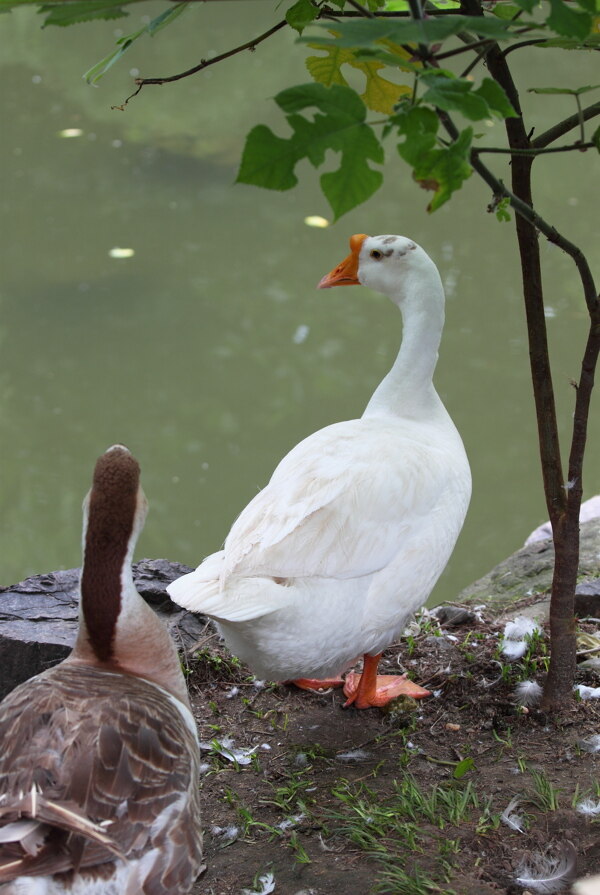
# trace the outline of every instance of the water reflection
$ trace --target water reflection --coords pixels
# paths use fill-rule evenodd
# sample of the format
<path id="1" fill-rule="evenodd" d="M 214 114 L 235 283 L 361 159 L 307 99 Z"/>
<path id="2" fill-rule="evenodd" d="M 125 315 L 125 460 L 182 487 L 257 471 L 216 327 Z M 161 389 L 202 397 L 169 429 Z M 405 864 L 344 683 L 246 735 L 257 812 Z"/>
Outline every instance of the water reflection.
<path id="1" fill-rule="evenodd" d="M 114 24 L 40 32 L 35 16 L 27 9 L 1 19 L 3 94 L 1 159 L 3 231 L 2 451 L 3 455 L 2 582 L 10 583 L 32 573 L 79 564 L 80 505 L 96 455 L 117 440 L 128 444 L 141 461 L 152 510 L 137 555 L 164 556 L 193 564 L 220 545 L 237 513 L 266 481 L 280 457 L 304 436 L 331 421 L 358 416 L 397 352 L 401 333 L 397 312 L 384 298 L 357 289 L 316 293 L 316 281 L 343 256 L 350 232 L 405 232 L 423 244 L 439 265 L 448 295 L 447 322 L 437 380 L 439 391 L 463 434 L 474 470 L 474 500 L 462 538 L 434 597 L 448 598 L 519 545 L 544 516 L 513 231 L 486 214 L 487 191 L 472 178 L 460 199 L 428 218 L 425 198 L 394 159 L 390 143 L 387 189 L 329 229 L 305 226 L 306 217 L 330 215 L 311 168 L 299 169 L 300 188 L 280 195 L 232 184 L 245 131 L 259 120 L 282 126 L 268 98 L 281 87 L 304 80 L 303 53 L 290 36 L 188 82 L 143 93 L 122 115 L 109 110 L 131 90 L 126 68 L 112 72 L 97 91 L 82 85 L 80 76 L 114 41 Z M 563 429 L 570 423 L 572 396 L 568 380 L 576 376 L 586 320 L 569 260 L 545 245 L 557 387 Z M 591 253 L 594 237 L 575 202 L 586 189 L 584 174 L 552 158 L 537 186 L 544 213 Z M 231 3 L 224 14 L 217 4 L 198 4 L 208 48 L 218 52 L 269 25 L 269 3 Z M 147 42 L 130 61 L 145 74 L 170 73 L 196 61 L 199 36 L 187 25 L 172 45 L 168 39 Z M 597 446 L 600 430 L 596 413 L 589 437 Z M 134 30 L 140 14 L 133 11 L 126 28 Z M 78 139 L 59 135 L 77 129 Z"/>

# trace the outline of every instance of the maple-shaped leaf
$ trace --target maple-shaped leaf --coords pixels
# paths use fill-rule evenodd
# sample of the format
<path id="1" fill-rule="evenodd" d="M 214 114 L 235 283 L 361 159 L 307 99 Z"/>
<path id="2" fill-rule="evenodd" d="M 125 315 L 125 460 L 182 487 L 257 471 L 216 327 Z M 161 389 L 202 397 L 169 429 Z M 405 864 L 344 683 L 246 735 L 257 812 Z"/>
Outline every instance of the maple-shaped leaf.
<path id="1" fill-rule="evenodd" d="M 427 208 L 428 212 L 433 212 L 443 205 L 471 174 L 472 170 L 469 160 L 470 149 L 473 136 L 473 129 L 469 127 L 462 131 L 457 139 L 447 147 L 433 149 L 423 155 L 418 162 L 413 171 L 413 177 L 424 189 L 434 190 L 434 195 Z"/>
<path id="2" fill-rule="evenodd" d="M 341 66 L 346 64 L 363 73 L 366 79 L 365 89 L 360 97 L 368 108 L 374 111 L 385 114 L 391 114 L 400 97 L 411 93 L 413 89 L 405 85 L 397 84 L 381 76 L 378 71 L 386 66 L 377 60 L 370 61 L 358 60 L 352 50 L 333 47 L 322 47 L 317 44 L 311 44 L 312 48 L 325 50 L 325 56 L 311 56 L 306 59 L 306 67 L 315 80 L 327 86 L 334 84 L 348 86 L 348 82 L 341 71 Z"/>
<path id="3" fill-rule="evenodd" d="M 406 102 L 391 119 L 391 127 L 397 127 L 399 134 L 405 139 L 397 145 L 399 154 L 413 169 L 413 177 L 423 188 L 434 191 L 434 196 L 428 207 L 428 211 L 434 211 L 444 204 L 472 173 L 469 156 L 473 133 L 471 127 L 462 131 L 456 141 L 447 146 L 438 145 L 437 133 L 439 126 L 439 119 L 434 110 L 423 106 L 411 106 Z"/>
<path id="4" fill-rule="evenodd" d="M 334 84 L 348 86 L 347 81 L 341 71 L 341 65 L 350 63 L 355 60 L 354 52 L 350 49 L 334 47 L 323 47 L 315 42 L 310 45 L 314 49 L 325 50 L 325 56 L 308 56 L 305 62 L 306 67 L 315 81 L 328 87 Z"/>
<path id="5" fill-rule="evenodd" d="M 399 99 L 412 93 L 412 88 L 406 85 L 400 85 L 381 77 L 378 73 L 380 69 L 386 67 L 379 61 L 354 61 L 351 65 L 365 74 L 366 78 L 365 91 L 361 94 L 361 98 L 367 107 L 374 111 L 386 114 L 391 114 Z"/>
<path id="6" fill-rule="evenodd" d="M 260 125 L 252 129 L 247 137 L 238 174 L 237 181 L 279 190 L 289 189 L 296 184 L 295 165 L 306 157 L 316 168 L 324 162 L 328 149 L 341 154 L 341 162 L 338 170 L 322 174 L 321 186 L 333 210 L 336 219 L 368 198 L 382 183 L 382 173 L 369 166 L 369 161 L 382 163 L 384 158 L 382 146 L 371 128 L 365 123 L 366 107 L 354 91 L 344 85 L 334 84 L 329 88 L 316 82 L 283 90 L 274 99 L 285 114 L 293 134 L 288 138 L 277 137 L 267 126 Z"/>

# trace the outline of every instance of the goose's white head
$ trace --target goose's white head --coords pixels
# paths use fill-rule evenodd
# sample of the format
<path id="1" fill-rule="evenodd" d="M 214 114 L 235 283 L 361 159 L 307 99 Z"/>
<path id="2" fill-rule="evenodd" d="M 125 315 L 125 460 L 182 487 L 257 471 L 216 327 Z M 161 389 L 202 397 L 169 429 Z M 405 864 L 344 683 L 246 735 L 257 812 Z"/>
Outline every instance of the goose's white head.
<path id="1" fill-rule="evenodd" d="M 428 281 L 434 278 L 439 284 L 439 276 L 436 266 L 424 250 L 411 239 L 400 235 L 388 235 L 370 236 L 363 234 L 355 234 L 350 239 L 350 255 L 319 282 L 318 288 L 329 288 L 336 286 L 361 284 L 388 296 L 398 304 L 414 289 L 414 283 Z"/>

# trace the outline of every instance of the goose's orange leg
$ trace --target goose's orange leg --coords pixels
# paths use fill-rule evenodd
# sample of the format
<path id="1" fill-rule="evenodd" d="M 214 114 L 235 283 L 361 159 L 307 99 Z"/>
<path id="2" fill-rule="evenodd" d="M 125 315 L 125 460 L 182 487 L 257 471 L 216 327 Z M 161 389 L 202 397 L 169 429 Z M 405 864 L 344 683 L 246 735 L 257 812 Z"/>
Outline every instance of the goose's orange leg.
<path id="1" fill-rule="evenodd" d="M 377 669 L 381 654 L 371 656 L 364 654 L 363 674 L 348 673 L 343 692 L 348 698 L 343 707 L 353 705 L 357 708 L 382 707 L 398 696 L 403 694 L 418 698 L 430 695 L 429 691 L 407 679 L 405 674 L 400 676 L 384 675 L 377 675 Z"/>

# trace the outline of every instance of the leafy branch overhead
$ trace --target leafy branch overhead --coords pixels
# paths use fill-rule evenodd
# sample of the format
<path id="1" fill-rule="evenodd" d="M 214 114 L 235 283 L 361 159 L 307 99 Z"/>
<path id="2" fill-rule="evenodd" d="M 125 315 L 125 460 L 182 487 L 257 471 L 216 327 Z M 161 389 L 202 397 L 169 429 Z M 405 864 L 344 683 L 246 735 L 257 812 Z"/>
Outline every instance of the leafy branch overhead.
<path id="1" fill-rule="evenodd" d="M 384 163 L 383 149 L 372 128 L 365 123 L 366 107 L 353 90 L 341 85 L 334 85 L 329 88 L 317 83 L 310 83 L 282 91 L 275 98 L 293 132 L 289 138 L 278 138 L 266 125 L 258 125 L 248 134 L 237 181 L 280 190 L 290 189 L 298 183 L 294 168 L 301 159 L 308 159 L 314 167 L 322 166 L 328 149 L 341 153 L 341 162 L 338 170 L 321 175 L 321 186 L 337 218 L 373 194 L 381 184 L 383 178 L 381 172 L 372 168 L 369 162 Z M 311 118 L 299 113 L 312 108 L 318 109 Z"/>
<path id="2" fill-rule="evenodd" d="M 558 35 L 588 49 L 599 41 L 594 29 L 593 0 L 582 0 L 575 10 L 560 0 L 550 2 L 546 22 L 529 19 L 534 2 L 519 0 L 508 19 L 505 6 L 500 16 L 432 15 L 422 19 L 369 17 L 331 22 L 317 21 L 322 8 L 311 0 L 299 0 L 288 10 L 287 21 L 303 35 L 298 40 L 325 55 L 309 55 L 305 65 L 317 84 L 294 88 L 307 102 L 286 118 L 293 131 L 291 137 L 278 137 L 266 126 L 257 126 L 248 135 L 237 180 L 279 190 L 291 189 L 298 182 L 294 170 L 297 162 L 306 157 L 315 167 L 331 163 L 326 151 L 342 152 L 340 167 L 321 176 L 322 187 L 336 218 L 370 197 L 382 180 L 370 163 L 383 161 L 383 140 L 392 133 L 400 139 L 396 149 L 421 187 L 434 192 L 427 210 L 434 211 L 447 201 L 472 173 L 471 152 L 486 149 L 471 127 L 463 127 L 444 140 L 439 133 L 443 114 L 457 115 L 471 123 L 495 118 L 506 119 L 517 114 L 503 88 L 493 78 L 483 77 L 478 85 L 470 73 L 464 77 L 440 66 L 440 59 L 473 51 L 470 46 L 485 47 L 487 41 L 518 42 L 525 36 L 545 47 Z M 365 108 L 359 110 L 357 93 L 351 89 L 341 69 L 346 65 L 365 74 L 365 90 L 360 96 Z M 367 109 L 388 116 L 370 126 L 366 120 Z M 318 36 L 302 34 L 311 23 Z M 330 97 L 317 87 L 322 84 L 330 89 Z M 275 98 L 282 109 L 281 97 L 289 95 L 289 90 Z M 448 40 L 453 39 L 453 48 L 444 53 Z M 318 151 L 311 147 L 312 138 L 317 142 Z M 311 118 L 311 109 L 315 106 L 319 111 Z M 455 47 L 457 37 L 463 44 Z M 382 68 L 390 77 L 382 77 Z"/>

